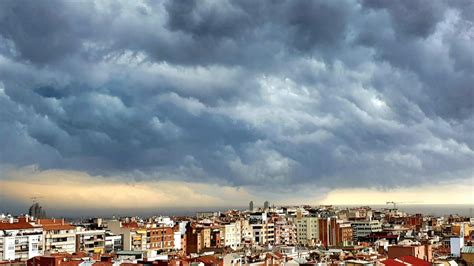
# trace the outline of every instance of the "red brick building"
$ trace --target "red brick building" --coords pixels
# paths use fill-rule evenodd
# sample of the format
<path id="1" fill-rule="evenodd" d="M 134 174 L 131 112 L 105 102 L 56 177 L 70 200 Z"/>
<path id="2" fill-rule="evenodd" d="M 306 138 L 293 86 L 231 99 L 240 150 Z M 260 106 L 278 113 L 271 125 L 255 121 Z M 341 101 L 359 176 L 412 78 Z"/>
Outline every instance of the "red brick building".
<path id="1" fill-rule="evenodd" d="M 147 248 L 153 250 L 170 250 L 174 248 L 174 231 L 173 227 L 169 227 L 161 226 L 162 227 L 150 228 L 146 228 L 147 238 Z"/>
<path id="2" fill-rule="evenodd" d="M 351 243 L 353 238 L 352 227 L 347 223 L 343 223 L 338 221 L 336 217 L 332 217 L 330 218 L 320 218 L 318 222 L 318 227 L 319 239 L 324 246 L 343 246 L 347 245 Z"/>

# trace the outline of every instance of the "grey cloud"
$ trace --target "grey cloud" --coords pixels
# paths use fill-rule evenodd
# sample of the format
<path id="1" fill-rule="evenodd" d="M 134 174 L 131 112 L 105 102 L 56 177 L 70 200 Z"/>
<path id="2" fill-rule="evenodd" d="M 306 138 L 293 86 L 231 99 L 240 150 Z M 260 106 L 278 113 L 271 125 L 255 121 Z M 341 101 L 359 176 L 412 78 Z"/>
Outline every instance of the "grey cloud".
<path id="1" fill-rule="evenodd" d="M 0 75 L 0 135 L 1 163 L 19 166 L 35 164 L 44 169 L 57 168 L 74 169 L 102 175 L 119 175 L 137 179 L 179 179 L 239 186 L 293 189 L 303 184 L 316 187 L 379 186 L 416 185 L 429 179 L 435 183 L 445 178 L 470 178 L 473 170 L 474 140 L 471 133 L 474 128 L 472 52 L 472 19 L 462 9 L 470 4 L 462 2 L 384 1 L 317 2 L 295 1 L 188 1 L 99 3 L 45 2 L 28 5 L 20 1 L 2 1 L 0 5 Z"/>

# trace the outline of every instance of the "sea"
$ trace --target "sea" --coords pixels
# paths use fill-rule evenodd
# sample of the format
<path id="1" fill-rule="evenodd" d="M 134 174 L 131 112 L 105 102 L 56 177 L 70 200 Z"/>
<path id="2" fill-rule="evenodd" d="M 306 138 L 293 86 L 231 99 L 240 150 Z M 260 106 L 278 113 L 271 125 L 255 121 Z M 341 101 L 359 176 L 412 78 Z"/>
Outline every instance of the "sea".
<path id="1" fill-rule="evenodd" d="M 105 218 L 118 217 L 137 216 L 146 217 L 163 215 L 164 216 L 194 216 L 198 212 L 223 212 L 230 209 L 242 210 L 246 210 L 246 207 L 215 208 L 211 207 L 205 208 L 202 207 L 198 208 L 168 208 L 138 209 L 128 210 L 121 209 L 87 210 L 76 211 L 60 210 L 51 210 L 47 213 L 59 217 L 73 218 L 72 219 L 92 217 L 101 217 Z M 399 204 L 396 208 L 409 214 L 415 214 L 419 213 L 425 215 L 441 217 L 443 216 L 456 215 L 466 217 L 474 217 L 474 204 L 409 204 L 403 205 Z M 388 205 L 334 205 L 335 207 L 344 208 L 358 207 L 365 206 L 369 206 L 373 209 L 380 209 L 392 208 L 392 204 Z"/>

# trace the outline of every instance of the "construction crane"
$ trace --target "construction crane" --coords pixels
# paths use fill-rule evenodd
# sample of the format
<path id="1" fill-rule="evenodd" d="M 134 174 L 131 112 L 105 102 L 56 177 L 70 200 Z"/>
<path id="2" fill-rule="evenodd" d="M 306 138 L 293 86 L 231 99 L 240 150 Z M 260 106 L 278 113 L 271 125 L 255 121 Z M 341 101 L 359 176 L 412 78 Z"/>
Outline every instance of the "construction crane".
<path id="1" fill-rule="evenodd" d="M 397 204 L 406 204 L 421 203 L 419 202 L 401 202 L 387 201 L 386 204 L 389 205 L 387 204 L 391 204 L 393 205 L 393 209 L 397 209 Z"/>

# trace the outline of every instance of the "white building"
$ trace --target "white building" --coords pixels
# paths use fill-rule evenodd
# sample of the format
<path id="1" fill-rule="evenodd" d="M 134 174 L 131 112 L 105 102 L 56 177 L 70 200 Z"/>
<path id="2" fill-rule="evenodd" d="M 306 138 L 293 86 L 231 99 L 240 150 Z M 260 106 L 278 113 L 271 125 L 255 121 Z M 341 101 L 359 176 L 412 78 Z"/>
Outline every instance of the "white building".
<path id="1" fill-rule="evenodd" d="M 461 255 L 461 250 L 464 246 L 464 237 L 451 237 L 450 240 L 450 253 L 455 257 L 460 257 Z"/>
<path id="2" fill-rule="evenodd" d="M 114 235 L 114 234 L 110 232 L 106 232 L 105 239 L 105 252 L 109 253 L 123 250 L 123 248 L 122 235 Z"/>
<path id="3" fill-rule="evenodd" d="M 36 256 L 43 255 L 43 249 L 42 245 L 43 239 L 43 227 L 35 226 L 27 222 L 26 218 L 20 218 L 18 222 L 0 223 L 0 260 L 10 261 L 11 260 L 26 260 Z"/>
<path id="4" fill-rule="evenodd" d="M 371 234 L 371 233 L 380 232 L 382 231 L 382 225 L 380 221 L 374 220 L 370 221 L 357 221 L 351 222 L 351 225 L 353 229 L 353 235 L 354 239 L 360 238 L 361 237 L 365 237 Z"/>
<path id="5" fill-rule="evenodd" d="M 235 222 L 223 225 L 221 229 L 221 234 L 223 237 L 223 242 L 224 246 L 229 247 L 230 247 L 235 250 L 239 248 L 240 248 L 242 239 L 241 228 L 241 224 L 239 220 Z"/>
<path id="6" fill-rule="evenodd" d="M 43 247 L 44 251 L 48 251 L 54 253 L 60 252 L 64 252 L 71 253 L 76 252 L 76 227 L 70 224 L 65 223 L 64 219 L 38 219 L 37 223 L 43 227 L 44 240 Z"/>

